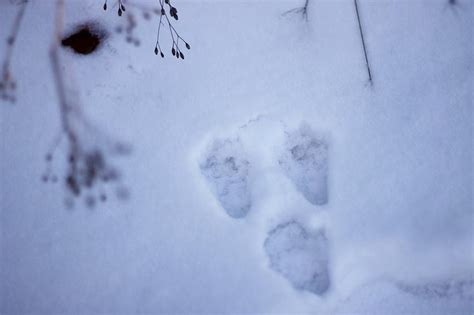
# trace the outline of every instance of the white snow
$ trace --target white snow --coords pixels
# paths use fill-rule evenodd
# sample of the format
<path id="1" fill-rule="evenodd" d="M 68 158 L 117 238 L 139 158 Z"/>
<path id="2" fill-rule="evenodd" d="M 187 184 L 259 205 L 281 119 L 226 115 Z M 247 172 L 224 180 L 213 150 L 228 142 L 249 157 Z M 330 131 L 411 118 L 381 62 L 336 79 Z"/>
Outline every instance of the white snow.
<path id="1" fill-rule="evenodd" d="M 241 145 L 239 140 L 226 139 L 224 140 L 215 140 L 200 165 L 201 172 L 206 177 L 214 191 L 215 196 L 220 202 L 225 211 L 232 217 L 239 218 L 244 217 L 250 209 L 251 205 L 251 198 L 248 186 L 249 161 L 244 158 Z"/>
<path id="2" fill-rule="evenodd" d="M 280 224 L 270 232 L 264 244 L 265 250 L 269 257 L 272 269 L 283 275 L 297 289 L 301 289 L 309 291 L 319 295 L 323 294 L 329 289 L 330 283 L 328 267 L 328 242 L 323 229 L 314 233 L 310 233 L 299 223 L 295 221 L 291 221 Z"/>
<path id="3" fill-rule="evenodd" d="M 131 195 L 126 202 L 112 197 L 122 187 L 108 187 L 112 198 L 91 210 L 80 198 L 70 210 L 64 204 L 66 192 L 62 184 L 44 184 L 40 179 L 46 167 L 44 157 L 61 128 L 48 50 L 53 34 L 54 1 L 29 1 L 12 64 L 12 74 L 17 80 L 17 104 L 0 103 L 0 314 L 28 313 L 235 313 L 402 314 L 472 314 L 474 309 L 473 286 L 474 259 L 472 55 L 473 1 L 460 0 L 452 7 L 447 0 L 377 1 L 358 0 L 374 82 L 369 85 L 353 1 L 310 1 L 307 22 L 297 14 L 281 15 L 304 1 L 172 1 L 180 11 L 176 28 L 191 46 L 182 62 L 172 58 L 166 35 L 161 45 L 167 56 L 163 59 L 153 53 L 157 27 L 157 18 L 147 21 L 137 16 L 137 33 L 141 46 L 130 45 L 113 29 L 126 18 L 119 18 L 114 10 L 104 12 L 100 0 L 66 1 L 66 30 L 86 21 L 98 22 L 110 33 L 99 52 L 80 57 L 67 50 L 61 51 L 75 101 L 104 133 L 133 147 L 132 155 L 110 160 L 121 172 Z M 0 59 L 5 51 L 6 39 L 16 11 L 15 1 L 0 1 Z M 66 145 L 62 142 L 52 165 L 61 180 L 66 166 Z M 299 164 L 290 153 L 295 144 L 311 157 Z M 103 146 L 103 140 L 88 132 L 87 141 L 91 148 Z M 286 239 L 284 225 L 294 221 L 294 237 Z"/>
<path id="4" fill-rule="evenodd" d="M 328 145 L 326 140 L 317 137 L 309 127 L 303 125 L 296 131 L 289 133 L 285 152 L 280 162 L 280 164 L 290 178 L 309 202 L 316 205 L 322 205 L 328 203 L 328 191 L 327 187 L 328 169 Z"/>

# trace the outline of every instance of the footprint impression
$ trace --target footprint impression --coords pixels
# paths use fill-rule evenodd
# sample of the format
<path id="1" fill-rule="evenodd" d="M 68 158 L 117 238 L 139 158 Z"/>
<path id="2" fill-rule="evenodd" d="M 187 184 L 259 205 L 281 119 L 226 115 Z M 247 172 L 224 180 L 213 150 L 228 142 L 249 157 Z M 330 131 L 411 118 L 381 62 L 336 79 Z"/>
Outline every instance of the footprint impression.
<path id="1" fill-rule="evenodd" d="M 325 229 L 321 228 L 317 230 L 310 229 L 295 218 L 280 223 L 268 232 L 262 248 L 267 255 L 270 268 L 288 281 L 293 288 L 310 292 L 317 295 L 322 295 L 327 292 L 330 287 L 329 256 L 329 247 Z M 245 145 L 238 135 L 236 138 L 215 139 L 208 146 L 201 159 L 199 166 L 201 172 L 214 196 L 219 202 L 223 209 L 230 217 L 242 219 L 252 210 L 251 185 L 248 179 L 251 172 L 255 170 L 258 161 L 253 161 L 248 157 L 258 158 L 258 154 L 247 155 Z M 317 207 L 328 203 L 328 144 L 326 139 L 315 132 L 306 124 L 297 129 L 289 131 L 280 123 L 281 129 L 269 131 L 284 134 L 284 142 L 279 150 L 282 154 L 274 160 L 278 162 L 277 168 L 293 183 L 295 191 L 299 192 L 312 207 Z M 258 119 L 252 123 L 260 124 Z"/>

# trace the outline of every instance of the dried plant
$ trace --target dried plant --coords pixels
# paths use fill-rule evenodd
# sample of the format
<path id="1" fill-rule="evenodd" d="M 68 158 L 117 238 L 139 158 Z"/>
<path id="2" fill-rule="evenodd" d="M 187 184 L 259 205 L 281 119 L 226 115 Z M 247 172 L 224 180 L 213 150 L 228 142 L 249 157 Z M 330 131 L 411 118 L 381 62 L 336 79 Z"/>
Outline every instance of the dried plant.
<path id="1" fill-rule="evenodd" d="M 50 58 L 58 100 L 59 113 L 61 124 L 61 130 L 51 148 L 46 155 L 46 168 L 41 180 L 50 183 L 63 183 L 68 193 L 68 204 L 72 205 L 75 199 L 83 198 L 87 206 L 92 207 L 99 201 L 107 201 L 107 195 L 110 191 L 109 186 L 113 185 L 118 198 L 122 199 L 128 197 L 128 191 L 121 183 L 121 174 L 110 162 L 111 157 L 127 155 L 131 150 L 127 145 L 113 140 L 93 124 L 86 117 L 82 110 L 77 91 L 72 85 L 70 66 L 62 61 L 60 50 L 61 44 L 65 47 L 75 47 L 73 42 L 76 37 L 82 39 L 86 34 L 74 34 L 66 38 L 62 38 L 64 29 L 64 0 L 56 0 L 56 9 L 54 35 L 50 50 Z M 178 11 L 169 0 L 158 0 L 159 7 L 150 8 L 136 4 L 129 4 L 122 0 L 117 0 L 117 12 L 120 17 L 126 12 L 126 5 L 139 9 L 144 19 L 150 20 L 153 15 L 159 16 L 158 32 L 155 48 L 155 53 L 165 57 L 160 45 L 160 33 L 162 24 L 166 23 L 169 29 L 172 41 L 171 50 L 172 54 L 178 58 L 185 59 L 180 44 L 190 50 L 190 45 L 180 36 L 171 22 L 169 17 L 178 20 Z M 15 45 L 28 0 L 18 0 L 19 9 L 14 21 L 11 33 L 7 40 L 6 52 L 0 80 L 0 100 L 15 102 L 14 91 L 16 87 L 16 83 L 11 74 L 10 66 Z M 136 19 L 134 13 L 128 13 L 125 31 L 127 41 L 137 46 L 141 43 L 133 32 L 136 27 Z M 52 169 L 60 147 L 65 147 L 66 168 L 65 175 L 61 177 Z M 73 50 L 78 53 L 86 54 L 95 47 L 88 50 Z M 108 5 L 106 0 L 103 5 L 103 9 L 107 11 Z"/>
<path id="2" fill-rule="evenodd" d="M 110 164 L 109 157 L 113 155 L 123 155 L 129 153 L 130 149 L 125 145 L 112 140 L 90 122 L 83 113 L 78 96 L 73 93 L 74 89 L 71 85 L 71 80 L 65 80 L 71 78 L 70 69 L 62 62 L 59 51 L 62 40 L 64 12 L 64 0 L 57 0 L 54 37 L 50 49 L 50 58 L 58 100 L 61 127 L 61 131 L 53 146 L 46 156 L 47 167 L 42 179 L 46 182 L 53 182 L 62 181 L 70 195 L 69 203 L 71 206 L 73 198 L 83 196 L 87 206 L 91 207 L 95 205 L 96 200 L 105 201 L 107 197 L 106 184 L 118 184 L 120 180 L 120 175 L 117 169 Z M 59 146 L 63 138 L 66 142 L 66 154 L 67 164 L 64 178 L 60 179 L 52 170 L 52 164 L 56 150 Z"/>
<path id="3" fill-rule="evenodd" d="M 158 0 L 159 7 L 152 8 L 137 4 L 127 4 L 142 11 L 143 18 L 149 20 L 153 14 L 159 16 L 159 20 L 157 34 L 156 43 L 154 49 L 154 53 L 163 57 L 165 56 L 160 44 L 160 36 L 162 29 L 162 24 L 168 26 L 172 42 L 171 47 L 171 53 L 178 59 L 184 59 L 184 53 L 180 46 L 180 44 L 184 45 L 188 50 L 191 48 L 189 43 L 185 41 L 183 37 L 178 32 L 171 22 L 170 17 L 177 21 L 179 20 L 177 8 L 171 4 L 171 0 Z M 125 29 L 120 26 L 116 28 L 116 31 L 120 33 L 125 30 L 127 42 L 132 43 L 138 46 L 140 43 L 139 39 L 134 36 L 133 32 L 136 26 L 136 19 L 134 13 L 127 14 L 127 24 Z M 123 0 L 117 0 L 118 7 L 117 12 L 119 16 L 122 16 L 125 11 L 126 13 L 126 7 Z M 106 0 L 103 6 L 104 11 L 108 9 L 108 5 Z"/>
<path id="4" fill-rule="evenodd" d="M 371 70 L 368 57 L 367 49 L 362 26 L 361 21 L 359 9 L 357 0 L 354 0 L 354 4 L 355 12 L 357 19 L 359 31 L 360 36 L 364 55 L 367 71 L 369 84 L 372 85 L 373 83 Z M 309 0 L 305 0 L 303 7 L 299 7 L 286 11 L 281 15 L 286 15 L 294 13 L 295 14 L 301 14 L 302 18 L 306 21 L 308 21 L 308 12 Z M 450 4 L 456 5 L 456 0 L 448 0 Z"/>
<path id="5" fill-rule="evenodd" d="M 13 26 L 9 37 L 7 39 L 6 51 L 5 56 L 2 67 L 2 71 L 0 79 L 0 99 L 4 100 L 4 101 L 13 103 L 17 100 L 14 93 L 16 89 L 16 82 L 14 79 L 10 68 L 16 41 L 17 39 L 26 8 L 28 0 L 23 0 L 18 3 L 19 7 L 17 14 L 14 20 Z"/>
<path id="6" fill-rule="evenodd" d="M 301 14 L 302 18 L 307 21 L 308 19 L 308 12 L 309 0 L 305 0 L 304 4 L 302 7 L 298 7 L 287 11 L 282 14 L 282 15 L 295 14 Z"/>
<path id="7" fill-rule="evenodd" d="M 354 0 L 354 5 L 358 23 L 361 40 L 365 59 L 368 76 L 368 79 L 371 86 L 373 84 L 370 66 L 368 58 L 365 40 L 360 17 L 358 5 L 358 1 Z"/>

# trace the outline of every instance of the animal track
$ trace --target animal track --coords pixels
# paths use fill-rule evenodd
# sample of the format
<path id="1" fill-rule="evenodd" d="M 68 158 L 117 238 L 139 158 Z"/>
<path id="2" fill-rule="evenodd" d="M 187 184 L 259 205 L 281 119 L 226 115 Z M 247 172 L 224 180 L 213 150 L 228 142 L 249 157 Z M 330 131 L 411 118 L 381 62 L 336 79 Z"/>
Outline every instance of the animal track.
<path id="1" fill-rule="evenodd" d="M 302 126 L 297 130 L 288 134 L 285 151 L 279 162 L 285 173 L 292 181 L 298 189 L 309 202 L 315 205 L 325 205 L 328 201 L 328 191 L 327 187 L 328 167 L 328 147 L 327 143 L 323 138 L 319 137 L 307 126 Z"/>
<path id="2" fill-rule="evenodd" d="M 474 301 L 474 279 L 469 280 L 453 281 L 435 282 L 423 284 L 416 284 L 400 283 L 397 285 L 399 289 L 405 292 L 424 299 L 449 298 L 458 298 L 470 300 Z"/>
<path id="3" fill-rule="evenodd" d="M 297 188 L 291 194 L 302 194 L 311 205 L 321 205 L 328 202 L 327 182 L 328 170 L 328 144 L 322 137 L 318 137 L 307 125 L 287 133 L 280 121 L 264 121 L 264 117 L 260 116 L 240 127 L 237 139 L 214 140 L 205 152 L 199 165 L 201 173 L 206 179 L 215 196 L 229 216 L 243 219 L 256 204 L 252 199 L 252 192 L 255 187 L 249 185 L 249 173 L 262 175 L 254 178 L 261 188 L 280 184 L 266 181 L 278 178 L 284 180 L 286 175 Z M 279 224 L 266 235 L 263 248 L 269 260 L 269 267 L 287 279 L 295 289 L 307 291 L 317 295 L 322 295 L 327 292 L 330 286 L 330 279 L 328 262 L 329 254 L 328 241 L 324 227 L 316 231 L 311 231 L 294 219 L 293 214 L 290 219 Z M 245 154 L 246 150 L 250 150 L 251 155 L 254 161 Z M 269 178 L 265 176 L 265 172 L 273 172 Z M 278 157 L 278 152 L 285 152 Z M 274 192 L 270 190 L 270 198 Z M 273 142 L 273 147 L 267 144 Z M 281 173 L 280 177 L 274 173 Z"/>
<path id="4" fill-rule="evenodd" d="M 257 119 L 250 120 L 239 128 L 237 137 L 212 141 L 204 153 L 199 166 L 201 173 L 211 187 L 215 197 L 231 218 L 245 218 L 250 211 L 255 211 L 255 217 L 261 216 L 267 222 L 273 222 L 268 232 L 264 231 L 262 248 L 268 260 L 268 267 L 280 276 L 284 277 L 294 289 L 308 292 L 320 296 L 326 296 L 332 287 L 330 249 L 329 232 L 325 224 L 328 214 L 310 210 L 328 203 L 328 168 L 329 162 L 328 149 L 330 144 L 326 138 L 315 132 L 307 124 L 289 131 L 280 121 L 269 120 L 260 115 Z M 471 278 L 460 281 L 423 282 L 419 283 L 390 282 L 399 290 L 416 298 L 425 300 L 456 299 L 470 302 L 474 300 L 474 282 Z M 304 198 L 293 198 L 300 193 Z M 271 208 L 272 214 L 267 213 Z M 311 222 L 311 226 L 305 222 Z"/>
<path id="5" fill-rule="evenodd" d="M 234 218 L 241 218 L 246 216 L 251 207 L 251 199 L 248 187 L 248 177 L 250 166 L 249 161 L 244 158 L 243 149 L 239 140 L 233 140 L 227 139 L 225 140 L 216 140 L 207 153 L 204 161 L 200 165 L 201 172 L 206 178 L 210 184 L 216 197 L 228 215 Z"/>
<path id="6" fill-rule="evenodd" d="M 311 234 L 299 223 L 295 221 L 291 221 L 280 225 L 269 232 L 264 244 L 264 248 L 270 260 L 270 265 L 272 269 L 285 277 L 295 288 L 309 291 L 321 296 L 328 290 L 330 283 L 328 268 L 328 241 L 323 229 Z"/>

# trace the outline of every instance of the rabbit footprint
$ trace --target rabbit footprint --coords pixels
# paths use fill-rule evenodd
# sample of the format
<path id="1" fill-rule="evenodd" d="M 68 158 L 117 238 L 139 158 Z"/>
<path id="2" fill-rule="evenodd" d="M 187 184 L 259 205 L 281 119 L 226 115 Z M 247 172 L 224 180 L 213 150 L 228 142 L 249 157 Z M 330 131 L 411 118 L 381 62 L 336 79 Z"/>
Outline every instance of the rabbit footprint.
<path id="1" fill-rule="evenodd" d="M 328 191 L 327 187 L 328 177 L 328 145 L 326 140 L 312 131 L 309 126 L 303 125 L 297 130 L 287 133 L 287 139 L 285 145 L 285 151 L 279 162 L 288 178 L 293 182 L 297 189 L 311 204 L 318 205 L 325 205 L 328 201 Z"/>
<path id="2" fill-rule="evenodd" d="M 314 132 L 310 127 L 303 125 L 293 131 L 288 132 L 280 121 L 268 120 L 260 118 L 251 121 L 240 128 L 237 137 L 213 140 L 203 154 L 199 166 L 201 173 L 209 185 L 215 197 L 229 216 L 233 218 L 244 218 L 252 208 L 256 215 L 268 220 L 269 213 L 259 211 L 267 199 L 270 203 L 275 199 L 274 190 L 268 189 L 262 202 L 253 202 L 252 195 L 263 194 L 254 190 L 281 184 L 278 178 L 289 178 L 296 188 L 287 192 L 289 194 L 302 194 L 311 207 L 326 204 L 328 200 L 328 141 Z M 285 278 L 295 289 L 307 291 L 317 295 L 324 295 L 330 287 L 329 260 L 329 247 L 325 229 L 311 230 L 301 223 L 295 213 L 291 212 L 287 206 L 283 206 L 280 210 L 287 214 L 290 219 L 282 222 L 268 232 L 262 248 L 266 254 L 271 269 Z M 249 177 L 252 173 L 252 186 L 249 182 Z M 317 216 L 320 214 L 311 212 L 310 216 Z M 269 178 L 278 180 L 269 182 Z M 273 175 L 267 178 L 266 174 Z M 246 150 L 251 154 L 247 155 Z"/>
<path id="3" fill-rule="evenodd" d="M 270 266 L 273 270 L 282 275 L 297 289 L 306 290 L 318 295 L 324 294 L 328 289 L 330 284 L 328 268 L 328 240 L 323 229 L 315 232 L 311 232 L 306 229 L 299 223 L 295 221 L 290 221 L 279 225 L 269 232 L 264 244 L 264 249 L 270 260 Z"/>
<path id="4" fill-rule="evenodd" d="M 211 187 L 215 196 L 229 216 L 236 218 L 242 218 L 246 216 L 252 205 L 250 193 L 248 187 L 248 177 L 250 166 L 249 161 L 244 157 L 244 153 L 242 145 L 239 140 L 226 139 L 224 140 L 216 140 L 213 142 L 200 166 L 201 172 L 207 180 Z"/>

